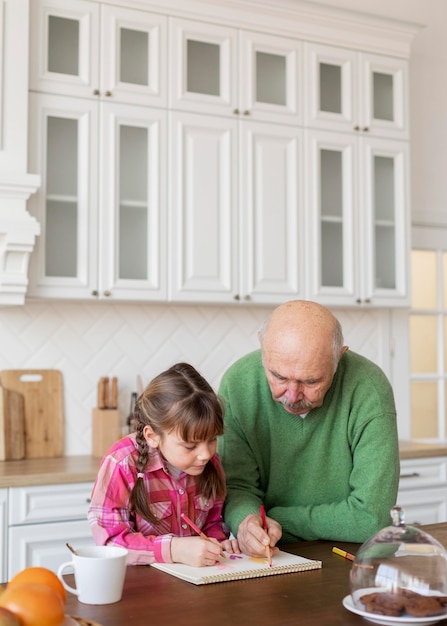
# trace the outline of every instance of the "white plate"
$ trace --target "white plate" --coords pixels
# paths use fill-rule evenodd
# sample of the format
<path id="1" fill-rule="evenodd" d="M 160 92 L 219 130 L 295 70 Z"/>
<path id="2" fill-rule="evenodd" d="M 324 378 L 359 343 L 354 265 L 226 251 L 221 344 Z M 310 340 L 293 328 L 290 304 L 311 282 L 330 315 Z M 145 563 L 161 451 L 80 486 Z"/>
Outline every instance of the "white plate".
<path id="1" fill-rule="evenodd" d="M 407 615 L 396 617 L 377 615 L 373 614 L 357 608 L 354 604 L 350 594 L 343 599 L 343 606 L 348 610 L 363 617 L 370 622 L 386 626 L 403 626 L 422 625 L 429 626 L 447 618 L 447 612 L 436 616 L 422 617 L 412 617 Z M 379 590 L 375 588 L 376 589 L 366 589 L 362 591 L 362 593 Z"/>

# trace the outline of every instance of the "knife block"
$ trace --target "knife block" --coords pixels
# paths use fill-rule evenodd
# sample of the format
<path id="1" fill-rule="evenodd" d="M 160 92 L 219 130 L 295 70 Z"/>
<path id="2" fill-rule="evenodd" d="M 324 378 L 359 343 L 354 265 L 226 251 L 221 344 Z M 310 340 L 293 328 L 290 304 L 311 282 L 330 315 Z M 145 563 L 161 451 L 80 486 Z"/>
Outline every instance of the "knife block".
<path id="1" fill-rule="evenodd" d="M 92 456 L 101 458 L 106 454 L 111 445 L 121 438 L 122 434 L 119 412 L 117 409 L 104 409 L 94 408 L 92 412 Z"/>

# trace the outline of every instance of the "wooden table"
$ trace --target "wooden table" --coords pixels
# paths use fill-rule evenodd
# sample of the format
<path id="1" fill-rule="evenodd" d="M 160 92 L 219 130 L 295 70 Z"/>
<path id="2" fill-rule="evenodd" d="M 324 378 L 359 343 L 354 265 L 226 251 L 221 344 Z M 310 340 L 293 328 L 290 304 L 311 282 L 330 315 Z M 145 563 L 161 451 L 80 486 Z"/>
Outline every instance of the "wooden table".
<path id="1" fill-rule="evenodd" d="M 147 566 L 128 566 L 122 602 L 109 605 L 95 606 L 79 603 L 74 595 L 68 594 L 66 614 L 81 616 L 105 626 L 235 626 L 250 624 L 257 626 L 357 626 L 370 624 L 362 618 L 348 611 L 342 606 L 342 599 L 349 594 L 349 576 L 351 562 L 332 553 L 334 542 L 322 541 L 314 541 L 292 544 L 282 544 L 281 549 L 310 558 L 322 560 L 324 567 L 320 570 L 280 575 L 250 580 L 219 583 L 197 586 Z M 428 525 L 422 528 L 447 547 L 447 523 Z M 354 554 L 358 548 L 359 544 L 336 542 L 337 546 Z M 445 626 L 447 621 L 443 620 L 440 625 Z"/>

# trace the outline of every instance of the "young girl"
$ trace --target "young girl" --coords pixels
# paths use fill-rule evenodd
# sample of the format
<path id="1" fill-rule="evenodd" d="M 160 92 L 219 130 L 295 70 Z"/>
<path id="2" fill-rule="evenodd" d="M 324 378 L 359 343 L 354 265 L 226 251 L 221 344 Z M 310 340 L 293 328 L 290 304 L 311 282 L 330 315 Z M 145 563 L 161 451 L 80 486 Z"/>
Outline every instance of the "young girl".
<path id="1" fill-rule="evenodd" d="M 228 539 L 228 532 L 223 522 L 222 511 L 225 494 L 225 478 L 219 458 L 216 452 L 217 436 L 223 434 L 223 409 L 220 401 L 206 380 L 189 364 L 179 363 L 154 378 L 137 400 L 133 416 L 135 432 L 117 441 L 102 460 L 92 494 L 88 517 L 96 544 L 101 545 L 109 544 L 123 546 L 129 550 L 128 564 L 148 564 L 154 562 L 176 562 L 198 566 L 215 565 L 224 548 L 228 553 L 239 552 L 237 541 Z M 183 512 L 210 540 L 203 539 L 180 517 Z"/>

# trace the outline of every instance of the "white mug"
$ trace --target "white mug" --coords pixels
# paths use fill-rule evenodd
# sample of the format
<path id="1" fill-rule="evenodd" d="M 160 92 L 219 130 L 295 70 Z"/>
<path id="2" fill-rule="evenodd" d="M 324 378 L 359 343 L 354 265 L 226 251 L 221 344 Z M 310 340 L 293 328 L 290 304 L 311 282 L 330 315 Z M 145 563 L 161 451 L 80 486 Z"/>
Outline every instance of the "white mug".
<path id="1" fill-rule="evenodd" d="M 114 603 L 121 600 L 127 566 L 128 550 L 122 547 L 108 546 L 79 547 L 70 561 L 63 563 L 58 569 L 57 575 L 67 591 L 78 596 L 79 601 L 86 604 L 94 604 L 98 605 Z M 65 582 L 62 573 L 70 565 L 74 570 L 76 588 L 69 585 Z"/>

